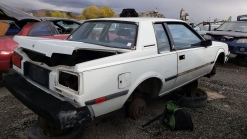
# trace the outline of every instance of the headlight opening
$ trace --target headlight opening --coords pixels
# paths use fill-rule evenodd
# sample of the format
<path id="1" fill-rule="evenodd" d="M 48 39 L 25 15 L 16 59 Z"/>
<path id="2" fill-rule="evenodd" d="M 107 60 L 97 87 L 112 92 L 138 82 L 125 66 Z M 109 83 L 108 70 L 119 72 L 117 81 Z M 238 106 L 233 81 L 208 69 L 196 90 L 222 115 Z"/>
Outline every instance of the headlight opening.
<path id="1" fill-rule="evenodd" d="M 63 71 L 59 71 L 59 76 L 58 80 L 59 84 L 71 89 L 75 91 L 78 91 L 78 87 L 79 87 L 78 83 L 79 77 L 77 74 L 69 72 Z"/>

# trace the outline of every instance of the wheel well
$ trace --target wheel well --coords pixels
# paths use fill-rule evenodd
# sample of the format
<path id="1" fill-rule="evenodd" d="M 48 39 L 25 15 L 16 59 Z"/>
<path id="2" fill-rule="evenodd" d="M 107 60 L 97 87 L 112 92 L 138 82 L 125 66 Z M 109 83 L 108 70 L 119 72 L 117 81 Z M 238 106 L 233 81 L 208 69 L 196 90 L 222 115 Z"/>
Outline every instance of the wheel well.
<path id="1" fill-rule="evenodd" d="M 225 60 L 225 55 L 222 51 L 217 58 L 216 63 L 219 63 L 224 64 Z"/>
<path id="2" fill-rule="evenodd" d="M 150 98 L 154 98 L 158 97 L 158 95 L 162 86 L 162 82 L 159 78 L 153 77 L 148 79 L 147 79 L 138 85 L 136 89 L 137 90 L 143 93 L 149 94 L 152 97 Z"/>

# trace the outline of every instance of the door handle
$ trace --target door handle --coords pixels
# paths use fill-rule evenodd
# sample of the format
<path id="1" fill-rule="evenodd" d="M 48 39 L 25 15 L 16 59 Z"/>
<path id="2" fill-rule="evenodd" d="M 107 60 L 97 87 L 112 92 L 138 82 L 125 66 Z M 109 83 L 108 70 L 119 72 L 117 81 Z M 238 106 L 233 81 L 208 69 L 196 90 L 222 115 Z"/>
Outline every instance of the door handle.
<path id="1" fill-rule="evenodd" d="M 185 55 L 180 55 L 179 58 L 179 60 L 181 60 L 185 59 Z"/>

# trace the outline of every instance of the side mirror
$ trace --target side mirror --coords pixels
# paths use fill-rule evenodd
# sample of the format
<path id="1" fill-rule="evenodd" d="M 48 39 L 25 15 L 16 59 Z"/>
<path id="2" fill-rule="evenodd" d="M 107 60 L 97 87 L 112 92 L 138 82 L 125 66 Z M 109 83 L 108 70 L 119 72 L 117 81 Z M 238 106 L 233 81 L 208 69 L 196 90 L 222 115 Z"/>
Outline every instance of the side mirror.
<path id="1" fill-rule="evenodd" d="M 212 29 L 215 31 L 218 29 L 216 28 Z"/>
<path id="2" fill-rule="evenodd" d="M 212 45 L 212 40 L 203 40 L 201 43 L 202 46 L 207 47 Z"/>

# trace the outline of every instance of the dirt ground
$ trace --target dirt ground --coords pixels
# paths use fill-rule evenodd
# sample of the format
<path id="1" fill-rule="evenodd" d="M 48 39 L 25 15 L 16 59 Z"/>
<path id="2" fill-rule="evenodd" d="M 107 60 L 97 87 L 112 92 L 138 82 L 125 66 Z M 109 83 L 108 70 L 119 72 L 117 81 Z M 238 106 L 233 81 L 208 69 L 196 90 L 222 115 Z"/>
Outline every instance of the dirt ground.
<path id="1" fill-rule="evenodd" d="M 112 113 L 107 117 L 101 120 L 93 122 L 85 126 L 81 133 L 80 139 L 105 138 L 148 138 L 206 138 L 247 138 L 247 112 L 246 108 L 247 104 L 247 67 L 238 66 L 235 59 L 231 58 L 229 62 L 223 66 L 217 66 L 217 74 L 212 78 L 201 78 L 199 81 L 199 87 L 204 88 L 211 93 L 211 99 L 208 100 L 207 106 L 200 108 L 185 108 L 191 115 L 194 125 L 194 131 L 171 131 L 166 127 L 161 125 L 161 121 L 157 121 L 143 129 L 141 126 L 164 111 L 164 104 L 169 100 L 171 95 L 167 95 L 156 100 L 147 100 L 147 112 L 141 120 L 137 121 L 132 120 L 123 116 L 121 111 L 117 111 Z M 27 137 L 29 127 L 37 120 L 37 116 L 16 99 L 6 88 L 0 88 L 0 138 L 5 139 L 26 139 Z"/>

